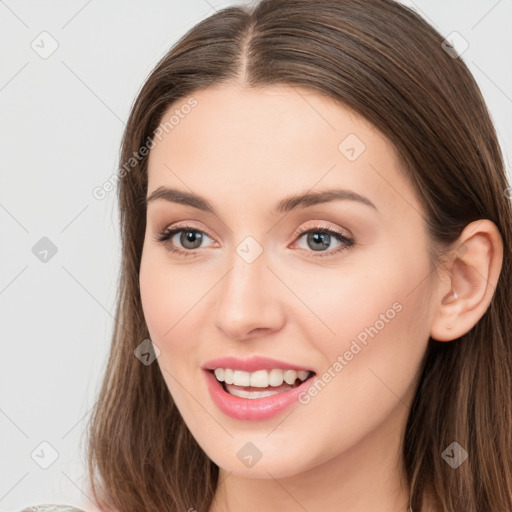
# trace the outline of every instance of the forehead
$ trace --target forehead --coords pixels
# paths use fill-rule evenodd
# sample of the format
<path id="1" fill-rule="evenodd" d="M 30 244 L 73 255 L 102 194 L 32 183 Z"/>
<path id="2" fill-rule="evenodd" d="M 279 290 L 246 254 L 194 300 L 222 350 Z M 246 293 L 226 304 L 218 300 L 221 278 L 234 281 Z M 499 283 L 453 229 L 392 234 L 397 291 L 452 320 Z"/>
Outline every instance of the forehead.
<path id="1" fill-rule="evenodd" d="M 224 85 L 198 91 L 172 105 L 162 117 L 160 139 L 154 139 L 156 145 L 150 152 L 148 171 L 148 192 L 165 185 L 189 188 L 202 195 L 211 196 L 207 191 L 220 189 L 238 198 L 242 204 L 248 196 L 260 193 L 276 200 L 282 195 L 280 191 L 295 192 L 303 189 L 337 187 L 351 188 L 372 198 L 377 205 L 394 202 L 395 206 L 418 205 L 410 186 L 400 170 L 399 160 L 392 144 L 375 127 L 346 107 L 325 96 L 306 90 L 283 85 L 276 85 L 260 88 L 249 88 L 236 85 Z M 402 195 L 401 205 L 397 202 Z"/>

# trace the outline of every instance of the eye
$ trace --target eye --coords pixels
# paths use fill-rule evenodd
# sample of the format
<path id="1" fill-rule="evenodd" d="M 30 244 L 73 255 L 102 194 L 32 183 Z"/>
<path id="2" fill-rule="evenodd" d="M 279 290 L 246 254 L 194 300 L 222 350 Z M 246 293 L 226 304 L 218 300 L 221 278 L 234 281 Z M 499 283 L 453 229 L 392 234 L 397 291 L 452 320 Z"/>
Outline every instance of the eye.
<path id="1" fill-rule="evenodd" d="M 192 256 L 196 255 L 193 251 L 201 247 L 202 242 L 206 238 L 210 238 L 206 233 L 191 226 L 184 225 L 175 227 L 172 229 L 166 229 L 153 238 L 157 241 L 157 242 L 164 244 L 169 252 L 187 256 Z M 182 247 L 182 248 L 176 247 L 176 242 L 172 239 L 177 238 Z M 179 233 L 181 235 L 176 238 Z"/>
<path id="2" fill-rule="evenodd" d="M 307 247 L 312 248 L 310 252 L 323 253 L 314 256 L 330 256 L 345 251 L 350 250 L 355 244 L 355 240 L 352 238 L 347 236 L 340 232 L 326 226 L 316 226 L 312 227 L 299 229 L 298 240 L 302 239 L 306 235 L 305 240 Z M 329 247 L 334 238 L 340 245 L 336 248 L 328 251 L 322 250 Z"/>
<path id="3" fill-rule="evenodd" d="M 296 239 L 300 240 L 305 236 L 307 247 L 313 248 L 309 252 L 318 253 L 313 256 L 329 256 L 349 250 L 355 245 L 355 240 L 347 236 L 340 232 L 326 226 L 315 226 L 307 228 L 301 228 Z M 204 238 L 213 239 L 203 231 L 187 225 L 181 225 L 173 228 L 164 230 L 154 237 L 156 241 L 164 245 L 169 252 L 185 256 L 198 256 L 196 250 L 201 248 Z M 340 244 L 337 248 L 327 251 L 323 250 L 330 246 L 334 239 Z M 178 242 L 181 247 L 177 246 Z"/>

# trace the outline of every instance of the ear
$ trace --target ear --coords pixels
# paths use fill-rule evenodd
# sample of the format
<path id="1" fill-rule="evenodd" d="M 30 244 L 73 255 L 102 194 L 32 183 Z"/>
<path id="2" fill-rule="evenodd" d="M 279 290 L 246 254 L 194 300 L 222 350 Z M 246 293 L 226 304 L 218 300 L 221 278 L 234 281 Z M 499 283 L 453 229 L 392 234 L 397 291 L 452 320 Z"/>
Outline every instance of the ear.
<path id="1" fill-rule="evenodd" d="M 487 310 L 495 291 L 502 265 L 503 251 L 503 243 L 501 235 L 496 225 L 488 219 L 481 219 L 472 222 L 465 227 L 448 256 L 443 266 L 442 275 L 438 289 L 438 303 L 431 327 L 430 337 L 438 341 L 450 341 L 458 338 L 466 333 L 477 323 Z"/>

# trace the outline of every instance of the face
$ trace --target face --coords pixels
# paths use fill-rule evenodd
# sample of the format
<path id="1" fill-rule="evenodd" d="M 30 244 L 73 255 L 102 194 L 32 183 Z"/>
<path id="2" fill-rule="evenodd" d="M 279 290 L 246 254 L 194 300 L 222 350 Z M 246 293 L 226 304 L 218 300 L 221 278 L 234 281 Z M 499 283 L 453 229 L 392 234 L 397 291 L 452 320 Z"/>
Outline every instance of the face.
<path id="1" fill-rule="evenodd" d="M 147 222 L 140 273 L 140 286 L 143 310 L 151 339 L 161 352 L 156 362 L 188 428 L 209 457 L 224 470 L 251 477 L 286 477 L 341 459 L 359 449 L 386 450 L 403 429 L 421 361 L 427 345 L 433 309 L 429 301 L 431 278 L 425 227 L 418 200 L 400 169 L 398 159 L 389 141 L 359 116 L 319 94 L 279 85 L 256 90 L 227 85 L 200 91 L 171 107 L 163 118 L 164 122 L 178 109 L 181 113 L 151 151 L 149 159 Z M 184 201 L 185 193 L 201 197 L 209 208 L 197 201 Z M 283 201 L 307 193 L 318 199 Z M 223 384 L 206 367 L 231 369 L 216 371 Z M 332 189 L 343 193 L 317 196 Z M 259 398 L 254 390 L 273 395 Z M 177 190 L 181 195 L 164 192 L 164 188 Z M 278 385 L 284 377 L 294 384 Z M 213 361 L 227 356 L 236 360 Z"/>

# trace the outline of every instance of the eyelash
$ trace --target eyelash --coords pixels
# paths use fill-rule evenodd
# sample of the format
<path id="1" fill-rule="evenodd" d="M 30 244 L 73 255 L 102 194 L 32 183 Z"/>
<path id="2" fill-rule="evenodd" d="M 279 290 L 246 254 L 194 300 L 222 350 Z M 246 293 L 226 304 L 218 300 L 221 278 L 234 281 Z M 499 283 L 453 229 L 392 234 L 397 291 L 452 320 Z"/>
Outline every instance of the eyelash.
<path id="1" fill-rule="evenodd" d="M 350 250 L 355 244 L 355 240 L 342 234 L 342 233 L 322 225 L 305 228 L 301 228 L 297 234 L 296 238 L 299 239 L 303 235 L 311 232 L 332 235 L 335 239 L 344 244 L 336 249 L 328 251 L 305 251 L 308 252 L 314 252 L 318 253 L 313 257 L 321 257 L 330 256 Z M 192 226 L 186 225 L 182 225 L 169 229 L 165 229 L 157 235 L 153 237 L 157 242 L 164 245 L 174 237 L 177 233 L 189 231 L 200 233 L 211 238 L 208 234 Z M 165 247 L 169 252 L 181 255 L 186 257 L 191 256 L 197 256 L 196 251 L 199 249 L 189 250 L 183 250 L 172 247 Z"/>

